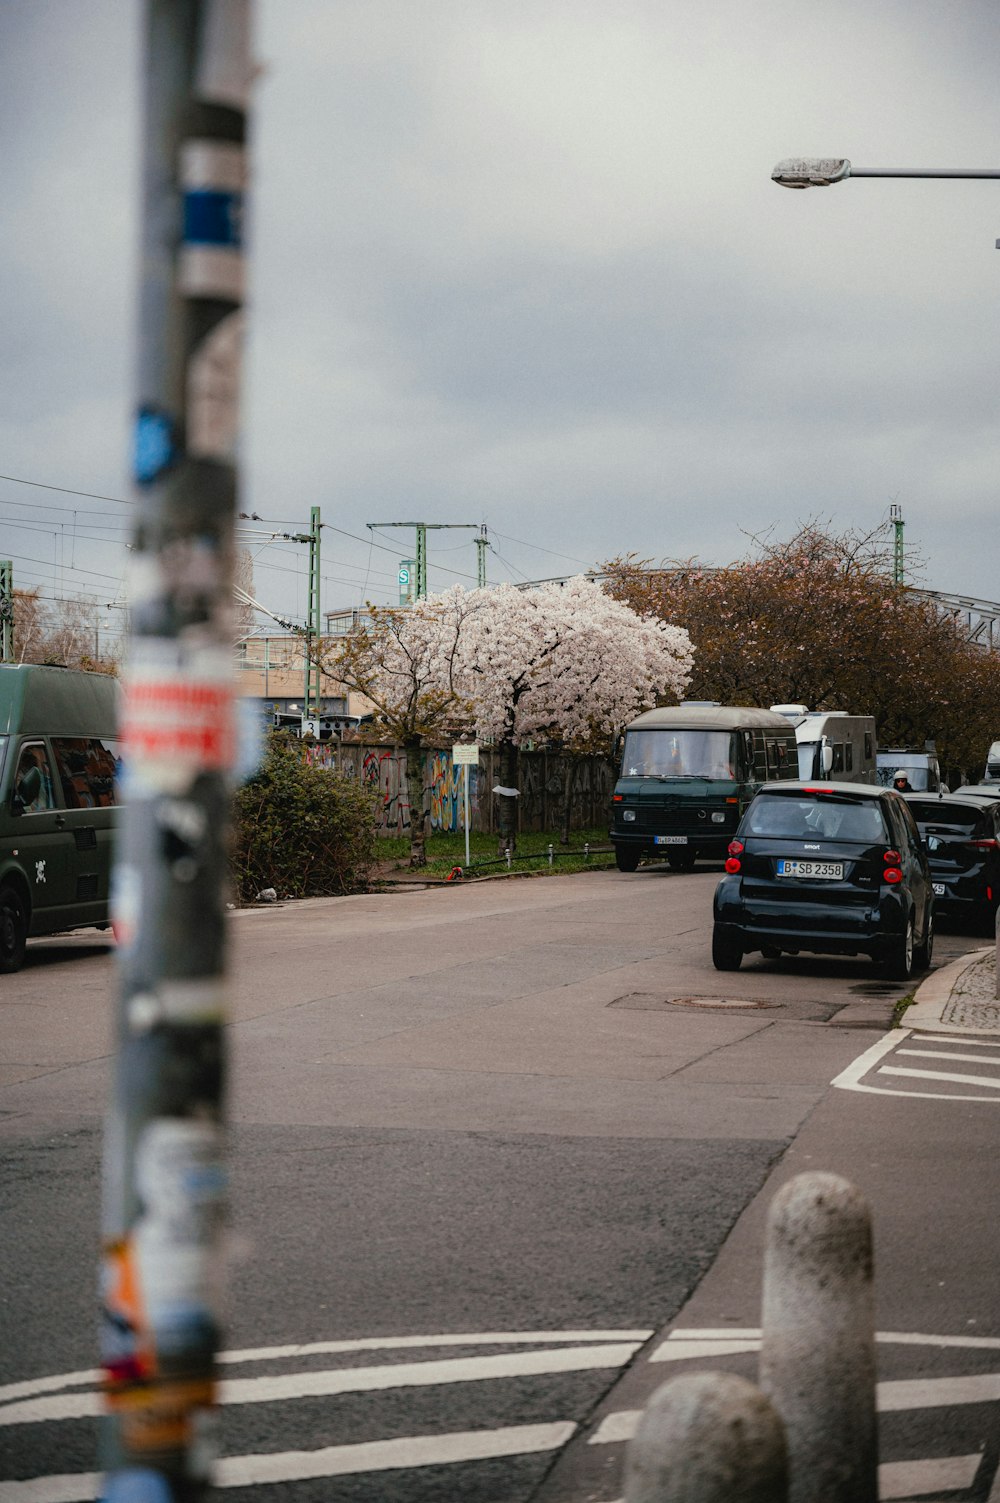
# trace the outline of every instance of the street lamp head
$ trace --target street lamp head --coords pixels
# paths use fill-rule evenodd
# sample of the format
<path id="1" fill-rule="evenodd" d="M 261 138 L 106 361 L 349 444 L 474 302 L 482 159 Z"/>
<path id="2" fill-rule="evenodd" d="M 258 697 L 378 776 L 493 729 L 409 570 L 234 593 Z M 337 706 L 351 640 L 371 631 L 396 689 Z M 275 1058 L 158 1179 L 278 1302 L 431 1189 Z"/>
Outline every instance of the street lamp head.
<path id="1" fill-rule="evenodd" d="M 784 187 L 802 189 L 812 186 L 824 186 L 844 180 L 850 176 L 851 165 L 849 159 L 787 159 L 778 163 L 771 175 L 773 181 Z"/>

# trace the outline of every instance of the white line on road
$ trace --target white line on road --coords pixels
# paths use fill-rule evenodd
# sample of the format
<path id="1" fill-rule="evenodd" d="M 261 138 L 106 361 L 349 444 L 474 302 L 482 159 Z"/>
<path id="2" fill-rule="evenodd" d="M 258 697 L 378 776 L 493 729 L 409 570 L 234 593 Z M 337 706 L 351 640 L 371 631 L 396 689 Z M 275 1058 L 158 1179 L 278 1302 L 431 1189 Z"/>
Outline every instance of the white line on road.
<path id="1" fill-rule="evenodd" d="M 226 1406 L 365 1392 L 573 1372 L 624 1366 L 638 1349 L 639 1342 L 573 1347 L 558 1350 L 517 1352 L 491 1356 L 297 1373 L 223 1381 L 219 1387 L 219 1401 Z M 25 1400 L 0 1408 L 0 1426 L 93 1417 L 101 1412 L 102 1402 L 98 1391 Z"/>
<path id="2" fill-rule="evenodd" d="M 1000 1049 L 1000 1040 L 994 1039 L 974 1039 L 963 1036 L 953 1035 L 954 1041 L 961 1044 L 962 1048 L 971 1047 L 978 1047 L 994 1049 Z M 945 1041 L 945 1037 L 941 1034 L 925 1034 L 915 1033 L 910 1038 L 914 1042 L 940 1043 Z"/>
<path id="3" fill-rule="evenodd" d="M 398 1469 L 420 1468 L 550 1451 L 566 1445 L 577 1428 L 573 1422 L 565 1421 L 487 1430 L 407 1437 L 305 1451 L 290 1451 L 225 1458 L 216 1465 L 214 1485 L 221 1488 L 289 1482 Z M 88 1503 L 96 1494 L 101 1479 L 95 1474 L 71 1474 L 0 1484 L 0 1503 Z"/>
<path id="4" fill-rule="evenodd" d="M 981 1452 L 964 1456 L 931 1458 L 923 1460 L 882 1463 L 878 1469 L 878 1494 L 883 1503 L 893 1500 L 925 1497 L 936 1494 L 971 1489 L 982 1459 Z"/>
<path id="5" fill-rule="evenodd" d="M 681 1359 L 675 1354 L 682 1351 L 684 1356 L 724 1355 L 723 1345 L 738 1345 L 741 1350 L 751 1351 L 759 1349 L 762 1333 L 760 1328 L 675 1328 L 650 1356 L 650 1362 L 676 1361 Z M 1000 1350 L 1000 1337 L 988 1337 L 889 1332 L 876 1332 L 876 1343 L 890 1345 L 911 1345 L 941 1348 Z"/>
<path id="6" fill-rule="evenodd" d="M 385 1351 L 463 1346 L 532 1344 L 631 1341 L 642 1343 L 656 1333 L 650 1329 L 625 1329 L 621 1330 L 586 1330 L 462 1333 L 354 1339 L 233 1350 L 220 1353 L 217 1359 L 220 1364 L 235 1364 L 259 1361 L 282 1360 L 367 1351 Z M 99 1369 L 88 1369 L 13 1383 L 0 1387 L 0 1403 L 67 1388 L 99 1384 L 103 1375 Z"/>
<path id="7" fill-rule="evenodd" d="M 889 1412 L 994 1402 L 1000 1399 L 1000 1374 L 980 1374 L 943 1378 L 887 1381 L 877 1384 L 877 1405 L 879 1412 Z"/>
<path id="8" fill-rule="evenodd" d="M 987 1094 L 971 1095 L 946 1094 L 939 1091 L 908 1091 L 863 1084 L 862 1077 L 875 1067 L 881 1059 L 904 1040 L 911 1036 L 911 1029 L 893 1029 L 854 1061 L 831 1082 L 832 1087 L 864 1093 L 879 1094 L 908 1100 L 919 1099 L 995 1104 L 996 1099 Z M 929 1071 L 916 1071 L 906 1072 L 882 1065 L 878 1074 L 908 1074 L 929 1079 L 939 1078 L 965 1081 L 969 1077 L 940 1077 Z M 978 1077 L 971 1077 L 971 1083 L 979 1085 L 985 1083 Z"/>
<path id="9" fill-rule="evenodd" d="M 998 1064 L 1000 1060 L 992 1060 L 972 1055 L 948 1051 L 927 1049 L 911 1049 L 901 1048 L 896 1052 L 900 1055 L 914 1056 L 924 1058 L 946 1059 L 979 1064 L 988 1066 Z"/>
<path id="10" fill-rule="evenodd" d="M 881 1066 L 878 1073 L 880 1074 L 946 1081 L 950 1083 L 975 1085 L 1000 1090 L 1000 1080 L 959 1073 L 928 1070 L 919 1070 L 888 1066 Z"/>

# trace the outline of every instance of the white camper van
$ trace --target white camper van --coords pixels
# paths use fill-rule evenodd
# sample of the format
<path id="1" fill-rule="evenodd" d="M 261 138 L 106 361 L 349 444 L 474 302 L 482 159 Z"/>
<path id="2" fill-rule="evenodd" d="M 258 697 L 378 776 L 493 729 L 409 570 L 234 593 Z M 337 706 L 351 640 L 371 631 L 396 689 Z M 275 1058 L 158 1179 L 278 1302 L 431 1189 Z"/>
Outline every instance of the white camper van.
<path id="1" fill-rule="evenodd" d="M 813 711 L 802 705 L 773 705 L 771 709 L 791 720 L 795 728 L 800 779 L 831 777 L 841 781 L 875 785 L 877 781 L 875 725 L 873 716 L 852 715 L 847 712 Z"/>

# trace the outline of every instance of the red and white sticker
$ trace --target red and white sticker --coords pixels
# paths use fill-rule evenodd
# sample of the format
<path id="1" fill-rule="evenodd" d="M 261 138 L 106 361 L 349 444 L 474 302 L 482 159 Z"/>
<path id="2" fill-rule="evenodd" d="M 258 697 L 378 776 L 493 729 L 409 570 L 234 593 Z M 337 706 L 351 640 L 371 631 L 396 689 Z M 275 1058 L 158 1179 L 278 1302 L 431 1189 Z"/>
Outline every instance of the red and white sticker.
<path id="1" fill-rule="evenodd" d="M 233 700 L 234 692 L 232 664 L 225 653 L 210 649 L 182 661 L 175 643 L 158 650 L 147 643 L 133 658 L 125 683 L 122 736 L 127 784 L 141 792 L 184 793 L 200 773 L 226 771 L 233 765 L 235 745 Z"/>

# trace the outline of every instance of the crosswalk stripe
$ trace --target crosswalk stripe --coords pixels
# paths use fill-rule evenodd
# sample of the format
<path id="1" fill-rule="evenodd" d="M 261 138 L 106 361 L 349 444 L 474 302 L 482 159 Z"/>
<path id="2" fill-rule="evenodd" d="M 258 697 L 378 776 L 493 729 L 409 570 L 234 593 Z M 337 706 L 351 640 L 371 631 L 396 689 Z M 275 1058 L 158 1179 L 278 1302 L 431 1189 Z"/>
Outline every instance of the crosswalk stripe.
<path id="1" fill-rule="evenodd" d="M 224 1380 L 219 1386 L 219 1402 L 228 1406 L 351 1393 L 372 1392 L 398 1388 L 476 1382 L 625 1366 L 641 1344 L 634 1342 L 541 1351 L 527 1351 L 490 1356 L 321 1371 L 308 1371 L 257 1378 Z M 93 1417 L 102 1412 L 102 1399 L 98 1391 L 24 1400 L 0 1408 L 0 1426 Z"/>

